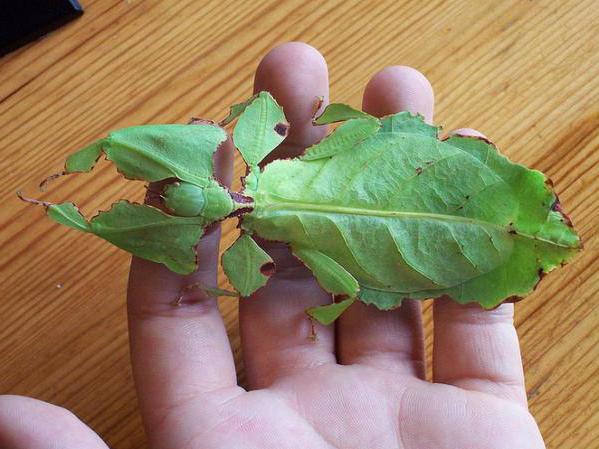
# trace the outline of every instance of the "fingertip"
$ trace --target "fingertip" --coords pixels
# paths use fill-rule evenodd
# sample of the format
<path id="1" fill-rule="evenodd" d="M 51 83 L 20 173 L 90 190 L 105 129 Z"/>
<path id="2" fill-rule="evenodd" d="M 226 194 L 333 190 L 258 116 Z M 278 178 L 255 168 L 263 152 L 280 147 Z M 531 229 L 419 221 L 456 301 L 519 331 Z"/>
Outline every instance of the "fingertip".
<path id="1" fill-rule="evenodd" d="M 459 128 L 454 130 L 453 130 L 448 133 L 448 136 L 455 136 L 476 137 L 480 137 L 486 139 L 488 138 L 482 133 L 474 129 L 470 128 Z"/>
<path id="2" fill-rule="evenodd" d="M 492 309 L 486 309 L 477 303 L 472 303 L 460 304 L 448 298 L 439 298 L 435 300 L 433 310 L 437 319 L 446 323 L 459 324 L 498 323 L 512 323 L 514 314 L 514 304 L 506 302 Z"/>
<path id="3" fill-rule="evenodd" d="M 431 84 L 423 74 L 414 68 L 406 66 L 388 66 L 374 75 L 368 83 L 364 91 L 363 100 L 363 109 L 367 112 L 378 117 L 403 111 L 421 114 L 428 123 L 432 123 L 434 106 L 434 93 Z"/>
<path id="4" fill-rule="evenodd" d="M 261 61 L 256 71 L 254 83 L 254 92 L 265 90 L 270 92 L 282 107 L 287 119 L 291 123 L 290 131 L 287 141 L 299 145 L 308 146 L 320 140 L 326 133 L 326 127 L 316 127 L 312 125 L 312 120 L 315 102 L 322 96 L 324 105 L 328 104 L 329 94 L 329 81 L 327 64 L 322 54 L 315 48 L 303 42 L 289 42 L 277 46 L 268 52 Z"/>

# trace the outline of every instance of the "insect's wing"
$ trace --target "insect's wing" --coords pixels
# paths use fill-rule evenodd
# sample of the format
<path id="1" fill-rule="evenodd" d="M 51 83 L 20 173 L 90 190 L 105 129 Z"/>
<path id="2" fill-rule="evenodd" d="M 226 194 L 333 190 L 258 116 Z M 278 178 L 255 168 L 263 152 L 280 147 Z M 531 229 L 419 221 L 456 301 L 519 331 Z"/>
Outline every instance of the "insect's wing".
<path id="1" fill-rule="evenodd" d="M 222 257 L 222 263 L 223 269 L 229 280 L 241 296 L 249 296 L 259 288 L 265 285 L 269 278 L 274 272 L 274 263 L 271 257 L 247 234 L 242 234 L 224 253 Z"/>
<path id="2" fill-rule="evenodd" d="M 545 177 L 539 172 L 509 161 L 486 141 L 472 138 L 451 138 L 444 142 L 436 139 L 436 129 L 424 123 L 421 118 L 404 113 L 383 119 L 382 129 L 349 152 L 339 152 L 331 157 L 307 161 L 301 159 L 273 161 L 264 168 L 257 181 L 246 183 L 246 194 L 259 199 L 253 211 L 243 218 L 242 228 L 270 240 L 276 240 L 319 250 L 336 261 L 356 278 L 362 287 L 358 297 L 384 310 L 398 305 L 403 298 L 421 299 L 448 296 L 460 303 L 477 302 L 486 308 L 493 308 L 503 301 L 530 294 L 542 274 L 570 260 L 580 249 L 580 241 L 567 219 L 559 210 L 559 204 Z"/>

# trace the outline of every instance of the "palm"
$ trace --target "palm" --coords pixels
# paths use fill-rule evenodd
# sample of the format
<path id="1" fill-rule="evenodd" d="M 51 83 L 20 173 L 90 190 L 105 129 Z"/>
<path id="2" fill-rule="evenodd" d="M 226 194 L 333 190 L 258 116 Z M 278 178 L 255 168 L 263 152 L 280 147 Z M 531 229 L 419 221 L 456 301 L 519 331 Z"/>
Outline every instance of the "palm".
<path id="1" fill-rule="evenodd" d="M 199 271 L 184 279 L 157 265 L 137 259 L 132 264 L 128 298 L 132 361 L 141 410 L 151 449 L 335 449 L 539 449 L 544 447 L 537 426 L 527 410 L 518 340 L 513 324 L 513 305 L 506 304 L 491 312 L 438 299 L 434 305 L 433 383 L 424 380 L 424 342 L 420 303 L 407 300 L 395 311 L 382 312 L 355 302 L 332 327 L 316 326 L 317 339 L 310 339 L 312 328 L 303 310 L 330 302 L 330 298 L 284 246 L 263 243 L 275 260 L 278 272 L 254 296 L 240 301 L 239 320 L 247 389 L 237 386 L 234 362 L 226 331 L 214 299 L 190 296 L 179 309 L 170 304 L 182 287 L 194 282 L 216 284 L 219 232 L 213 229 L 198 245 Z M 322 138 L 327 130 L 311 125 L 315 97 L 328 98 L 328 74 L 323 57 L 308 45 L 293 43 L 277 47 L 262 62 L 256 73 L 255 91 L 269 90 L 282 106 L 291 124 L 289 136 L 273 157 L 291 156 Z M 96 435 L 64 410 L 26 398 L 0 397 L 0 447 L 11 449 L 94 449 L 107 448 Z M 433 95 L 428 81 L 412 68 L 392 67 L 381 71 L 369 82 L 364 95 L 364 110 L 376 116 L 406 109 L 432 119 Z M 233 147 L 229 140 L 217 154 L 216 169 L 222 182 L 230 182 Z"/>
<path id="2" fill-rule="evenodd" d="M 215 402 L 192 401 L 174 415 L 187 414 L 195 416 L 197 429 L 186 447 L 207 449 L 250 448 L 372 448 L 398 449 L 417 448 L 523 448 L 537 437 L 536 425 L 525 409 L 509 401 L 499 400 L 491 395 L 468 391 L 441 384 L 434 384 L 407 376 L 398 377 L 393 373 L 371 367 L 326 365 L 282 378 L 270 388 L 248 392 L 241 389 L 220 392 L 211 399 Z M 188 433 L 187 429 L 177 429 L 176 418 L 168 426 L 170 431 Z M 221 394 L 229 398 L 224 404 L 218 405 L 222 401 Z"/>

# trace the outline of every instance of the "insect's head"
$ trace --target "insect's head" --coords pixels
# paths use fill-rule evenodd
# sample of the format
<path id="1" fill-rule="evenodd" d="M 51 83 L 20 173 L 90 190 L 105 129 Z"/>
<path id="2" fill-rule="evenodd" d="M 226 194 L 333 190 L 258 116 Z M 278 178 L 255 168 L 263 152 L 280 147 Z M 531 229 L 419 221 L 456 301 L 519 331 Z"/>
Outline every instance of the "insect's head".
<path id="1" fill-rule="evenodd" d="M 209 222 L 220 220 L 230 214 L 234 208 L 234 204 L 228 191 L 216 183 L 203 187 L 187 182 L 179 181 L 168 185 L 164 190 L 163 195 L 165 206 L 174 214 L 178 216 L 191 217 L 201 216 Z"/>

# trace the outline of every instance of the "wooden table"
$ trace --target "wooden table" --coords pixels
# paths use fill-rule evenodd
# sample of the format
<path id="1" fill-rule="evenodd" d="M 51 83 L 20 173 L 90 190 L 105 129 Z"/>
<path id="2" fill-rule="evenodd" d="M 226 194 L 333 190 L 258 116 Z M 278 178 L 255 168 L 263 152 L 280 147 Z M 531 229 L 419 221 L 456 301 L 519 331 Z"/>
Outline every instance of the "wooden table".
<path id="1" fill-rule="evenodd" d="M 290 40 L 303 40 L 320 49 L 329 63 L 333 100 L 359 105 L 364 84 L 375 71 L 392 64 L 412 65 L 425 73 L 434 85 L 437 99 L 436 120 L 448 129 L 467 126 L 484 131 L 511 158 L 549 174 L 585 243 L 585 251 L 570 265 L 549 275 L 531 297 L 517 305 L 516 321 L 522 342 L 530 405 L 550 448 L 599 448 L 597 397 L 599 392 L 597 274 L 599 123 L 599 8 L 594 0 L 532 1 L 398 1 L 382 2 L 318 1 L 199 2 L 194 0 L 150 1 L 84 0 L 85 16 L 45 38 L 0 59 L 0 163 L 3 206 L 1 211 L 0 392 L 34 396 L 70 408 L 118 449 L 145 447 L 129 366 L 125 304 L 129 256 L 98 239 L 74 232 L 49 221 L 40 209 L 19 202 L 14 193 L 18 188 L 35 195 L 37 182 L 61 168 L 65 155 L 112 129 L 149 122 L 183 122 L 192 115 L 221 119 L 229 105 L 251 95 L 253 73 L 261 57 L 276 44 Z M 55 183 L 42 199 L 75 199 L 88 214 L 120 198 L 142 199 L 142 184 L 122 181 L 107 163 L 92 174 Z M 221 303 L 237 358 L 239 354 L 236 301 L 228 299 Z M 235 238 L 234 222 L 225 225 L 224 248 Z M 428 351 L 431 346 L 430 304 L 425 307 Z M 236 161 L 237 176 L 244 170 L 240 160 Z"/>

